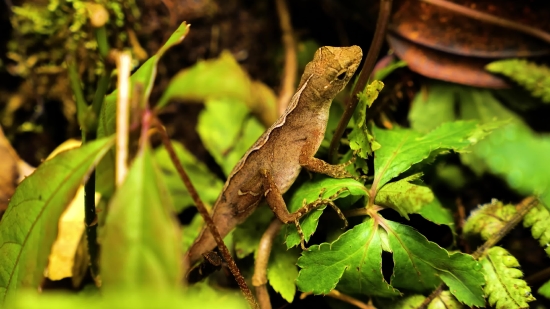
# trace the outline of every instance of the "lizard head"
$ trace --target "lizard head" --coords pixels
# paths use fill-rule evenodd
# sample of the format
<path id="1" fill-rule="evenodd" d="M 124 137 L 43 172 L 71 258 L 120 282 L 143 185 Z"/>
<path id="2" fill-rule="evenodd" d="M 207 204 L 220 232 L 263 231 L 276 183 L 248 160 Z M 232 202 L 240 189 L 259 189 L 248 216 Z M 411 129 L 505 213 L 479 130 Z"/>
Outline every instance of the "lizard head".
<path id="1" fill-rule="evenodd" d="M 301 84 L 305 82 L 304 78 L 309 79 L 308 83 L 314 86 L 312 88 L 317 90 L 319 96 L 324 99 L 328 99 L 332 100 L 347 84 L 354 74 L 360 63 L 362 58 L 362 51 L 359 46 L 343 47 L 335 47 L 325 46 L 318 49 L 315 54 L 313 59 L 306 67 L 303 75 Z"/>

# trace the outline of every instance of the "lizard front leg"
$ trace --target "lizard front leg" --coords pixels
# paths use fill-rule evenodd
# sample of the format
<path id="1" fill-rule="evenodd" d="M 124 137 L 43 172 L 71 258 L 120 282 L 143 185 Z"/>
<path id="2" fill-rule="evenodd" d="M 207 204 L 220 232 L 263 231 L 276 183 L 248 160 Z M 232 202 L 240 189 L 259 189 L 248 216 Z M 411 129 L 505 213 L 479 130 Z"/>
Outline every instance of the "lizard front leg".
<path id="1" fill-rule="evenodd" d="M 349 172 L 344 169 L 353 162 L 354 158 L 353 158 L 348 162 L 340 164 L 334 165 L 328 163 L 320 159 L 313 157 L 310 150 L 307 145 L 302 148 L 299 158 L 299 164 L 304 168 L 312 172 L 324 174 L 333 178 L 351 178 L 353 177 Z"/>
<path id="2" fill-rule="evenodd" d="M 266 201 L 268 205 L 280 221 L 286 224 L 293 222 L 297 229 L 300 239 L 301 246 L 303 250 L 306 250 L 303 232 L 299 223 L 299 219 L 312 210 L 324 205 L 330 205 L 345 223 L 344 228 L 347 226 L 347 221 L 345 217 L 338 207 L 334 204 L 333 200 L 346 188 L 341 190 L 327 199 L 322 199 L 323 190 L 320 194 L 319 198 L 315 201 L 311 203 L 304 203 L 300 209 L 292 213 L 289 212 L 283 197 L 274 181 L 270 171 L 266 169 L 262 169 L 260 172 L 262 179 Z"/>

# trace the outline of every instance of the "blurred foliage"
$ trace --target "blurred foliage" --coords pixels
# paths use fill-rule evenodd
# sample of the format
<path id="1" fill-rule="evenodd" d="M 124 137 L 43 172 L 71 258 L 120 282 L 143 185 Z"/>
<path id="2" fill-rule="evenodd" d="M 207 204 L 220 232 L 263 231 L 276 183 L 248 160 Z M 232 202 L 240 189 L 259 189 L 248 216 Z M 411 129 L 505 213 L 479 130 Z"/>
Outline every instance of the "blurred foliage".
<path id="1" fill-rule="evenodd" d="M 490 72 L 502 74 L 513 80 L 526 89 L 534 96 L 539 98 L 546 103 L 550 103 L 550 69 L 544 65 L 539 65 L 533 62 L 528 61 L 524 59 L 507 59 L 493 62 L 487 65 L 486 68 Z"/>

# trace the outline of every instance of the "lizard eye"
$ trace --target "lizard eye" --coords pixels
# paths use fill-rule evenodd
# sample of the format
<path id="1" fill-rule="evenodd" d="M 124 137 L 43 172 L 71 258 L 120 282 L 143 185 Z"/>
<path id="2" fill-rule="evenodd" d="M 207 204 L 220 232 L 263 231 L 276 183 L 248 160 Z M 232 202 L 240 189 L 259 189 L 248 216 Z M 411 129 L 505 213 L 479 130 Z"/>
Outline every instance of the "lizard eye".
<path id="1" fill-rule="evenodd" d="M 341 81 L 344 80 L 345 76 L 346 78 L 346 74 L 347 72 L 345 71 L 343 71 L 339 73 L 336 78 Z"/>

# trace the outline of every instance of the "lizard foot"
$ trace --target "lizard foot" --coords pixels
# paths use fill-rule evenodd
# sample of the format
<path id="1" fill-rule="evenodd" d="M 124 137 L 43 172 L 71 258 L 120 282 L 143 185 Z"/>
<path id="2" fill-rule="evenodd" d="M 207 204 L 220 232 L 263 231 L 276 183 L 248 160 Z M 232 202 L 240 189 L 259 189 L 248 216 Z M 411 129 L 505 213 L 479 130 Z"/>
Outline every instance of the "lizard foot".
<path id="1" fill-rule="evenodd" d="M 343 187 L 331 196 L 327 198 L 323 198 L 323 194 L 326 192 L 326 188 L 321 189 L 319 196 L 316 200 L 308 204 L 304 198 L 302 209 L 304 209 L 304 214 L 323 205 L 328 205 L 333 208 L 339 217 L 344 221 L 344 225 L 342 229 L 344 229 L 348 226 L 348 222 L 346 218 L 342 212 L 339 208 L 334 202 L 343 191 L 350 190 L 346 187 Z M 299 217 L 294 220 L 298 233 L 300 237 L 300 242 L 302 250 L 308 250 L 305 246 L 305 238 L 303 232 L 299 223 Z"/>

